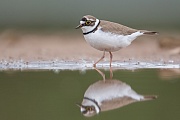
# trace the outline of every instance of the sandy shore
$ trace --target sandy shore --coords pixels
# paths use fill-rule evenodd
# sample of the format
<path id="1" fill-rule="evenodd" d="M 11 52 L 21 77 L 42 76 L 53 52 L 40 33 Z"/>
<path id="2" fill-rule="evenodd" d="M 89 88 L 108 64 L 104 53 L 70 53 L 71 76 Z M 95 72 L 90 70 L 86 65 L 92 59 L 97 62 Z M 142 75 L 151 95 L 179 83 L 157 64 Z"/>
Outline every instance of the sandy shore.
<path id="1" fill-rule="evenodd" d="M 56 60 L 54 59 L 63 60 L 82 60 L 82 59 L 95 61 L 102 56 L 102 52 L 95 49 L 88 45 L 85 41 L 83 37 L 81 32 L 74 33 L 68 32 L 63 33 L 59 32 L 49 33 L 42 33 L 36 32 L 32 33 L 24 32 L 26 33 L 9 30 L 7 30 L 0 33 L 0 60 L 22 60 L 27 61 L 50 60 Z M 133 41 L 131 45 L 126 48 L 124 48 L 119 51 L 113 53 L 113 60 L 123 61 L 127 61 L 129 60 L 157 62 L 158 61 L 180 63 L 180 34 L 161 34 L 154 36 L 144 36 L 140 37 Z M 109 60 L 109 55 L 107 52 L 105 60 Z"/>

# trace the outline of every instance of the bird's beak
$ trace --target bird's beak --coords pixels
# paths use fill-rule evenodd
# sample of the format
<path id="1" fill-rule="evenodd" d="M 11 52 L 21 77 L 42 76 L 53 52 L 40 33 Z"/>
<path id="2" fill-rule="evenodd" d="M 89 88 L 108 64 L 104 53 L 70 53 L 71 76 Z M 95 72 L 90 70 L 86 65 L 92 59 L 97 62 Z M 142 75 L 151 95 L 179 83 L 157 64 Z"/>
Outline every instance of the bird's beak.
<path id="1" fill-rule="evenodd" d="M 77 26 L 76 29 L 78 29 L 82 27 L 82 24 L 81 24 Z"/>
<path id="2" fill-rule="evenodd" d="M 79 108 L 83 107 L 81 108 L 85 108 L 85 106 L 79 103 L 76 103 L 76 107 L 77 105 Z"/>
<path id="3" fill-rule="evenodd" d="M 76 107 L 77 105 L 80 109 L 82 106 L 82 105 L 78 103 L 76 103 Z"/>

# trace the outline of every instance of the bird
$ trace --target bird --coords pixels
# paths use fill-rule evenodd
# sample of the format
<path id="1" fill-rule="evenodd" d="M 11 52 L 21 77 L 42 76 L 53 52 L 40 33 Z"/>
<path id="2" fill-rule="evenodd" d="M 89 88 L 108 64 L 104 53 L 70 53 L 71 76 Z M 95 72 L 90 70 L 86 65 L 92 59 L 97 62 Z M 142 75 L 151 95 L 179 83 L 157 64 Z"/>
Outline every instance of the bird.
<path id="1" fill-rule="evenodd" d="M 98 81 L 90 85 L 86 91 L 84 95 L 82 103 L 76 105 L 81 108 L 80 109 L 81 113 L 86 117 L 91 117 L 100 113 L 101 112 L 107 111 L 115 109 L 122 107 L 131 103 L 144 101 L 156 99 L 158 97 L 155 95 L 141 95 L 137 93 L 132 89 L 130 85 L 126 84 L 126 83 L 116 79 L 106 79 L 105 81 L 101 80 Z"/>
<path id="2" fill-rule="evenodd" d="M 93 64 L 94 67 L 96 67 L 96 64 L 102 60 L 105 56 L 105 52 L 109 52 L 110 56 L 110 70 L 112 74 L 112 69 L 111 65 L 113 56 L 112 53 L 130 45 L 132 41 L 136 39 L 138 36 L 145 35 L 154 35 L 159 33 L 154 31 L 140 30 L 134 29 L 117 23 L 104 20 L 101 20 L 91 15 L 86 15 L 81 18 L 80 23 L 76 28 L 77 29 L 81 28 L 83 32 L 84 37 L 87 43 L 94 48 L 98 50 L 103 51 L 103 53 L 102 57 Z M 112 78 L 112 76 L 114 75 L 110 74 L 110 78 Z"/>

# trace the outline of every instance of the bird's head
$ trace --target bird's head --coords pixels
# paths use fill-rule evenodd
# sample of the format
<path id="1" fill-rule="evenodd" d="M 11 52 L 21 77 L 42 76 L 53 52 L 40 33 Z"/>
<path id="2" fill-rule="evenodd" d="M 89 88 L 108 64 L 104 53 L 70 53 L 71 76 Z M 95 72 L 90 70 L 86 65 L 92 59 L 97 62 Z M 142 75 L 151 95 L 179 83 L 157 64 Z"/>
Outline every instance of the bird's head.
<path id="1" fill-rule="evenodd" d="M 87 16 L 83 16 L 81 20 L 80 19 L 80 24 L 75 28 L 77 29 L 81 28 L 83 32 L 88 32 L 94 29 L 98 24 L 99 20 L 93 16 L 89 15 L 85 15 Z"/>
<path id="2" fill-rule="evenodd" d="M 98 114 L 98 113 L 94 105 L 89 106 L 85 106 L 81 104 L 77 104 L 78 107 L 80 107 L 80 110 L 82 114 L 86 117 L 91 117 L 97 114 Z"/>

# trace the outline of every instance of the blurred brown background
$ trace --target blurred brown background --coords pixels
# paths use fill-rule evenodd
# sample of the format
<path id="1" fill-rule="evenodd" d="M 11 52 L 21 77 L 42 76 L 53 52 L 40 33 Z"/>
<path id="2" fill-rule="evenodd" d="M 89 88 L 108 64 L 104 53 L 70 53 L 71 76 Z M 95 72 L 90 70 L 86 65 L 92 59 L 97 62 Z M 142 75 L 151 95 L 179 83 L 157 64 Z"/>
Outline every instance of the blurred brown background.
<path id="1" fill-rule="evenodd" d="M 157 31 L 161 34 L 154 36 L 146 36 L 140 37 L 136 40 L 128 47 L 119 51 L 114 53 L 114 60 L 118 60 L 125 61 L 131 59 L 149 61 L 162 61 L 169 62 L 167 61 L 180 62 L 180 17 L 178 11 L 180 11 L 180 0 L 174 0 L 169 1 L 161 0 L 153 0 L 149 1 L 137 0 L 136 1 L 130 0 L 114 0 L 110 1 L 106 0 L 102 0 L 98 1 L 94 0 L 89 1 L 79 0 L 75 1 L 71 0 L 33 0 L 29 1 L 21 0 L 0 0 L 0 5 L 0 60 L 17 60 L 21 59 L 29 61 L 32 60 L 43 60 L 62 59 L 69 60 L 76 59 L 74 60 L 83 59 L 95 59 L 102 55 L 102 53 L 92 48 L 84 41 L 81 30 L 76 30 L 74 29 L 83 15 L 90 14 L 95 16 L 100 19 L 104 19 L 122 24 L 133 28 Z"/>

